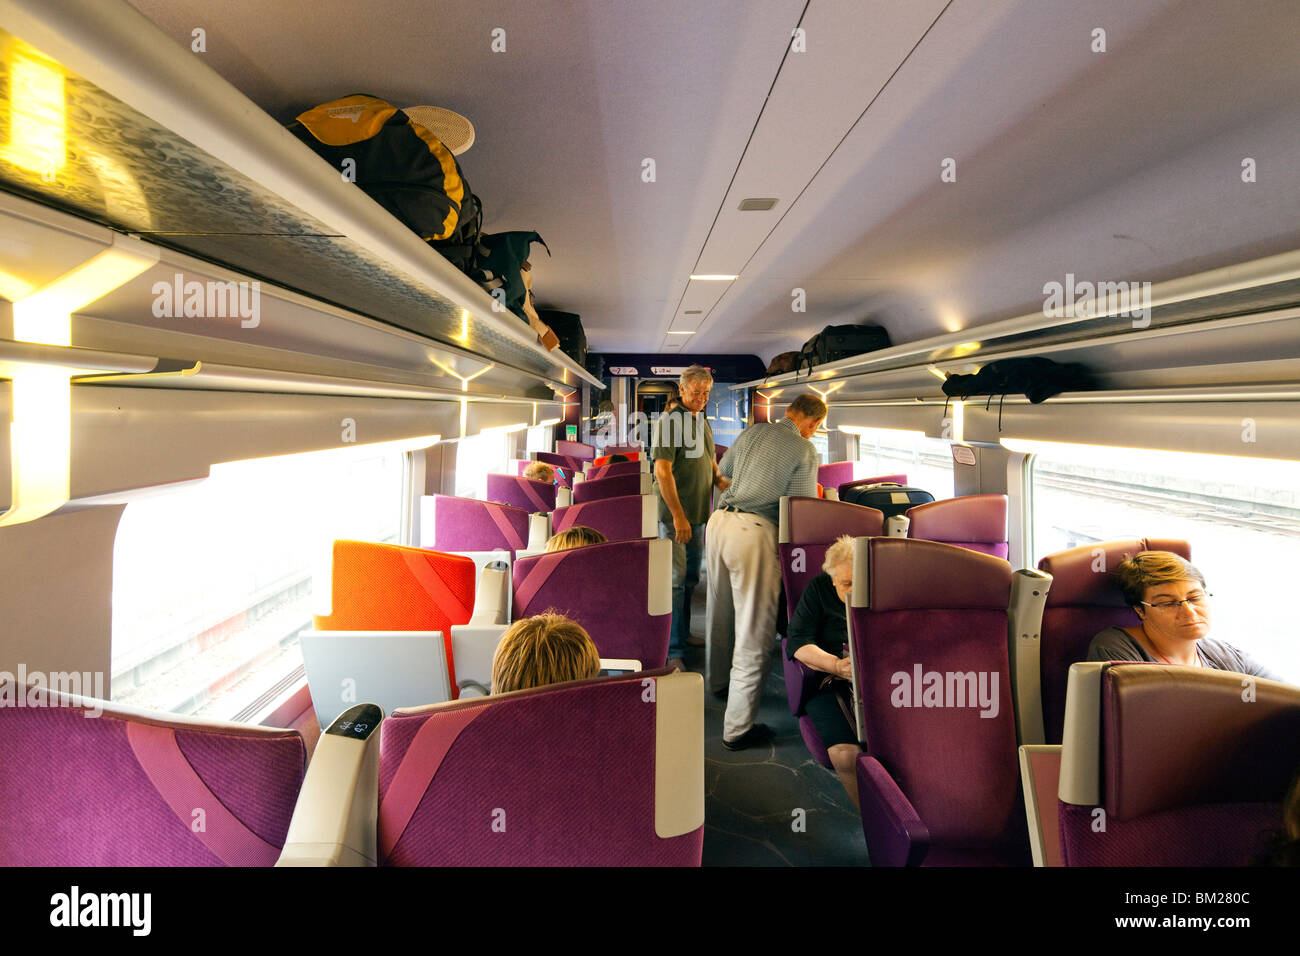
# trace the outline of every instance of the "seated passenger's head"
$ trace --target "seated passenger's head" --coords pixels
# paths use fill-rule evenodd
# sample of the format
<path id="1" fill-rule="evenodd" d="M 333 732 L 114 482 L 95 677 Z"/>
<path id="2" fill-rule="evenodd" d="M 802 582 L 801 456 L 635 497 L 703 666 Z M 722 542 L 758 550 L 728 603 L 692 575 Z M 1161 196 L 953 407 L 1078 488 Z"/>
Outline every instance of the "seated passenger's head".
<path id="1" fill-rule="evenodd" d="M 828 547 L 823 564 L 823 570 L 830 576 L 840 600 L 847 604 L 852 590 L 854 557 L 853 538 L 849 535 L 842 535 Z"/>
<path id="2" fill-rule="evenodd" d="M 585 630 L 572 620 L 552 611 L 515 621 L 504 633 L 494 655 L 492 670 L 492 693 L 496 694 L 568 681 L 591 678 L 599 675 L 600 667 L 599 653 Z"/>
<path id="3" fill-rule="evenodd" d="M 543 462 L 532 462 L 523 470 L 523 477 L 550 483 L 554 483 L 554 470 L 551 465 Z"/>
<path id="4" fill-rule="evenodd" d="M 1209 599 L 1203 574 L 1194 566 L 1178 555 L 1163 551 L 1143 551 L 1125 560 L 1114 569 L 1114 577 L 1123 594 L 1124 602 L 1132 606 L 1141 619 L 1144 630 L 1158 637 L 1196 640 L 1208 636 L 1210 627 Z"/>
<path id="5" fill-rule="evenodd" d="M 564 531 L 558 532 L 549 538 L 545 547 L 546 552 L 560 551 L 607 542 L 605 536 L 595 529 L 585 526 L 574 525 Z"/>
<path id="6" fill-rule="evenodd" d="M 608 457 L 607 464 L 622 462 L 627 462 L 631 460 L 628 456 L 616 453 Z"/>

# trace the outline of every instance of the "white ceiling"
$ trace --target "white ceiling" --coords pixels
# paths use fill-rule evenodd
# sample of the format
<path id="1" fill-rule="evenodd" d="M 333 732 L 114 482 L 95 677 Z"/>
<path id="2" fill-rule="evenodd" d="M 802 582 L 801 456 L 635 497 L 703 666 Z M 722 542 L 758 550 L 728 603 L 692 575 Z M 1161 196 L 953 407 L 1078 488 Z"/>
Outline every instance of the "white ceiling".
<path id="1" fill-rule="evenodd" d="M 471 2 L 314 0 L 130 0 L 187 48 L 195 26 L 207 32 L 206 62 L 281 122 L 315 103 L 353 92 L 373 92 L 400 104 L 431 103 L 462 111 L 476 123 L 477 139 L 461 166 L 484 203 L 488 230 L 537 228 L 555 255 L 535 264 L 541 303 L 581 313 L 593 350 L 754 352 L 767 359 L 829 323 L 875 318 L 899 343 L 1040 308 L 1043 283 L 1066 278 L 1156 280 L 1300 246 L 1300 4 L 1284 0 L 807 0 L 478 0 Z M 737 212 L 745 197 L 777 197 L 771 212 Z M 686 282 L 696 272 L 740 272 L 735 283 Z M 1258 163 L 1258 183 L 1242 184 L 1239 163 L 1248 155 Z M 939 182 L 944 157 L 957 159 L 957 182 Z M 806 30 L 806 53 L 787 49 L 795 26 Z M 1090 51 L 1092 30 L 1107 30 L 1107 53 Z M 791 312 L 792 289 L 806 290 L 807 312 Z M 496 26 L 506 30 L 506 53 L 489 49 Z M 641 181 L 644 158 L 656 160 L 656 182 Z"/>

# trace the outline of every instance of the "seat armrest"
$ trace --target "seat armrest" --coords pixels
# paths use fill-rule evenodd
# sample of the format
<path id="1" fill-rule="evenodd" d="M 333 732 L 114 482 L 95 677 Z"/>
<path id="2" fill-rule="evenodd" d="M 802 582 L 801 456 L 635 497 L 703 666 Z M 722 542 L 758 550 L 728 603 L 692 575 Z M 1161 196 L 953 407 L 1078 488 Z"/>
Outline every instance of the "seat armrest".
<path id="1" fill-rule="evenodd" d="M 858 757 L 856 765 L 861 818 L 872 866 L 919 866 L 927 854 L 930 844 L 930 833 L 915 809 L 888 772 L 874 757 L 864 754 Z"/>
<path id="2" fill-rule="evenodd" d="M 305 776 L 277 866 L 292 867 L 373 867 L 377 865 L 377 817 L 380 726 L 384 716 L 382 709 L 373 704 L 359 704 L 344 711 L 321 735 Z"/>
<path id="3" fill-rule="evenodd" d="M 788 700 L 792 717 L 798 717 L 804 715 L 807 702 L 816 694 L 826 674 L 813 669 L 796 659 L 792 660 L 787 657 L 787 639 L 782 637 L 781 646 L 782 661 Z"/>

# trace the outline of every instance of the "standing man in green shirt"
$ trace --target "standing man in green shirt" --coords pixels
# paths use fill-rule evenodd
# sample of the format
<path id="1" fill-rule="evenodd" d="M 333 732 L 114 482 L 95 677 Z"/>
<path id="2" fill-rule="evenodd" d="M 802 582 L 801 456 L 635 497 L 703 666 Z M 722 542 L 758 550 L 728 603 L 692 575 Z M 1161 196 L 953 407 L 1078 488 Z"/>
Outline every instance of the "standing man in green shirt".
<path id="1" fill-rule="evenodd" d="M 682 659 L 689 634 L 689 611 L 694 589 L 698 583 L 703 549 L 705 523 L 708 519 L 713 487 L 726 488 L 729 482 L 719 476 L 711 428 L 703 411 L 708 401 L 713 382 L 711 371 L 704 366 L 692 365 L 681 373 L 679 381 L 680 405 L 660 417 L 656 429 L 652 452 L 656 488 L 659 498 L 659 537 L 673 540 L 672 619 L 667 665 L 685 670 Z"/>

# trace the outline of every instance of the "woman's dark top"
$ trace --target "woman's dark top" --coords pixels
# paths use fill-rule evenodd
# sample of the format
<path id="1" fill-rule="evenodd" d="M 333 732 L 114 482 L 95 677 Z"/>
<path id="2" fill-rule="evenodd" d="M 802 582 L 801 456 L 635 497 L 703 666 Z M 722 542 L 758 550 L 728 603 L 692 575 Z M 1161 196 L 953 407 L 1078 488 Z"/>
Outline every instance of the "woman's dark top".
<path id="1" fill-rule="evenodd" d="M 836 658 L 841 658 L 847 638 L 846 610 L 829 575 L 824 572 L 815 577 L 807 586 L 787 628 L 787 654 L 792 661 L 798 648 L 812 643 Z M 852 712 L 850 682 L 827 674 L 818 692 L 805 702 L 805 713 L 811 720 L 823 747 L 828 748 L 841 744 L 858 745 L 850 716 Z"/>
<path id="2" fill-rule="evenodd" d="M 796 609 L 789 622 L 786 653 L 789 659 L 794 660 L 796 649 L 813 643 L 836 658 L 843 656 L 843 649 L 847 641 L 846 607 L 840 599 L 829 574 L 822 572 L 808 584 Z"/>
<path id="3" fill-rule="evenodd" d="M 1112 626 L 1098 633 L 1092 640 L 1089 646 L 1086 661 L 1132 661 L 1158 663 L 1165 663 L 1152 657 L 1141 644 L 1121 628 Z M 1197 649 L 1205 666 L 1209 668 L 1235 672 L 1277 681 L 1283 679 L 1231 645 L 1203 637 L 1197 643 Z"/>

